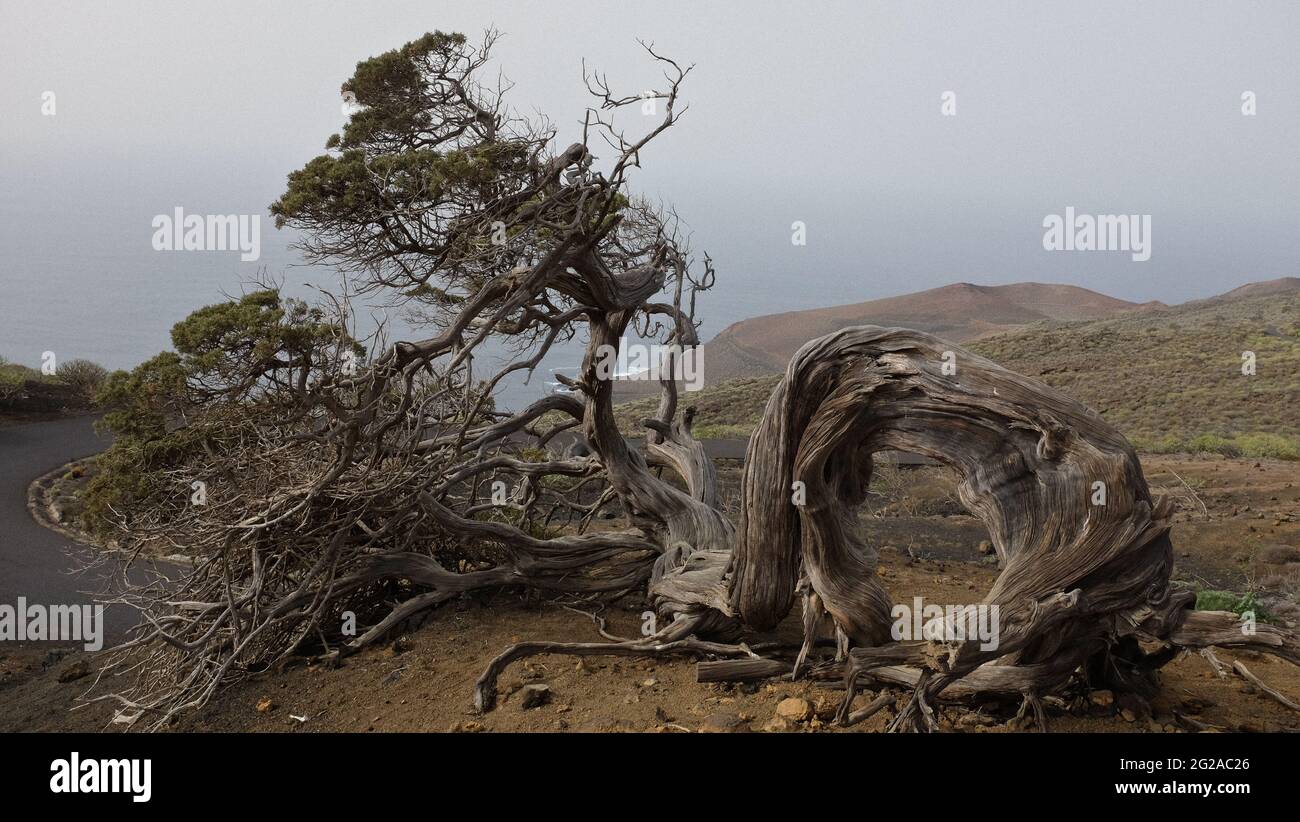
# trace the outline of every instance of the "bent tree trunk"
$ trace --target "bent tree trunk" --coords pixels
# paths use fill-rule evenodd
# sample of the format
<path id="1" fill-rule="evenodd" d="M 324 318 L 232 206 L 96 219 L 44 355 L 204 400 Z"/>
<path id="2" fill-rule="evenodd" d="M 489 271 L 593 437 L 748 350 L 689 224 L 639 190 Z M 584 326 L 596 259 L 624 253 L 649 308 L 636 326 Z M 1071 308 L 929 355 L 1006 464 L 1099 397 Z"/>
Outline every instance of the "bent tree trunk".
<path id="1" fill-rule="evenodd" d="M 915 688 L 893 728 L 936 728 L 929 704 L 940 698 L 1021 694 L 1041 720 L 1040 696 L 1079 682 L 1150 694 L 1154 671 L 1180 647 L 1249 646 L 1300 661 L 1296 639 L 1268 626 L 1248 635 L 1232 614 L 1192 614 L 1193 593 L 1172 589 L 1168 510 L 1151 496 L 1132 446 L 1096 413 L 1058 391 L 923 332 L 863 325 L 810 341 L 795 355 L 749 443 L 744 473 L 741 524 L 734 536 L 697 510 L 708 492 L 650 498 L 638 487 L 626 495 L 670 527 L 672 547 L 660 557 L 650 590 L 661 616 L 677 620 L 657 636 L 620 647 L 622 651 L 714 653 L 679 641 L 683 635 L 768 630 L 784 619 L 801 594 L 805 611 L 804 658 L 827 625 L 854 645 L 846 659 L 819 668 L 847 678 L 846 708 L 862 678 Z M 876 553 L 857 516 L 871 479 L 873 452 L 887 449 L 925 455 L 960 472 L 960 501 L 988 527 L 1002 570 L 982 604 L 997 607 L 996 643 L 962 635 L 951 624 L 943 639 L 894 641 L 890 597 L 876 576 Z M 702 679 L 791 672 L 790 664 L 758 665 L 752 660 L 712 663 Z M 678 472 L 697 478 L 712 475 L 689 469 L 689 429 L 670 429 Z M 501 657 L 479 684 L 479 705 L 500 668 L 519 653 Z M 589 415 L 588 430 L 605 460 L 635 460 L 600 447 L 600 431 Z M 746 646 L 731 646 L 734 656 L 756 656 Z M 602 653 L 599 645 L 571 648 L 580 653 Z M 630 476 L 611 466 L 611 477 Z"/>
<path id="2" fill-rule="evenodd" d="M 132 684 L 97 697 L 121 704 L 120 720 L 164 727 L 178 712 L 203 706 L 218 688 L 273 667 L 300 651 L 340 660 L 450 597 L 503 587 L 605 600 L 648 590 L 662 627 L 641 641 L 519 644 L 494 661 L 475 688 L 478 708 L 491 707 L 496 676 L 511 661 L 532 653 L 681 654 L 704 658 L 703 678 L 784 674 L 844 677 L 847 721 L 884 706 L 848 711 L 857 682 L 867 679 L 914 690 L 900 705 L 895 727 L 933 728 L 932 700 L 1010 693 L 1041 717 L 1040 696 L 1080 681 L 1142 690 L 1177 648 L 1243 644 L 1298 659 L 1296 638 L 1269 628 L 1243 635 L 1233 615 L 1190 614 L 1191 595 L 1172 591 L 1167 517 L 1151 498 L 1134 452 L 1121 436 L 1080 403 L 928 335 L 899 329 L 849 328 L 811 342 L 797 353 L 749 445 L 739 525 L 724 516 L 715 475 L 668 378 L 643 451 L 629 446 L 613 415 L 610 359 L 629 330 L 668 349 L 697 345 L 696 297 L 717 282 L 710 257 L 696 258 L 676 213 L 633 195 L 628 177 L 656 137 L 676 125 L 687 67 L 644 46 L 668 85 L 646 94 L 615 94 L 601 73 L 583 73 L 595 105 L 585 115 L 582 140 L 558 152 L 553 128 L 512 115 L 499 85 L 478 82 L 496 34 L 474 45 L 462 35 L 434 32 L 361 64 L 345 85 L 360 106 L 324 153 L 293 174 L 273 213 L 303 236 L 307 259 L 357 273 L 359 293 L 388 295 L 436 333 L 366 354 L 346 293 L 310 306 L 267 288 L 195 313 L 172 332 L 176 349 L 114 382 L 117 452 L 93 520 L 122 538 L 128 558 L 152 544 L 183 544 L 197 561 L 168 579 L 126 588 L 119 598 L 143 614 L 136 633 L 109 665 Z M 998 609 L 998 642 L 895 639 L 890 597 L 876 577 L 874 552 L 857 516 L 878 449 L 916 452 L 945 462 L 961 473 L 961 499 L 991 532 L 1003 569 L 985 601 Z M 518 412 L 495 408 L 493 390 L 510 374 L 532 374 L 557 341 L 587 335 L 588 347 L 571 395 L 545 398 Z M 790 650 L 749 636 L 783 620 L 797 599 L 803 608 L 804 641 Z M 638 136 L 614 126 L 609 113 L 651 100 L 660 113 Z M 513 354 L 485 380 L 472 366 L 491 339 Z M 592 454 L 556 456 L 555 437 L 580 426 Z M 179 478 L 206 482 L 206 505 L 174 492 Z M 629 528 L 588 530 L 618 503 Z M 835 659 L 813 654 L 833 634 Z"/>
<path id="3" fill-rule="evenodd" d="M 1105 660 L 1122 638 L 1140 629 L 1159 635 L 1178 622 L 1193 596 L 1171 592 L 1172 553 L 1167 516 L 1153 503 L 1134 450 L 1100 416 L 1065 395 L 926 334 L 896 329 L 850 328 L 809 343 L 794 358 L 753 439 L 744 484 L 745 518 L 731 582 L 731 604 L 746 625 L 768 628 L 788 612 L 800 562 L 822 607 L 859 648 L 852 656 L 851 671 L 869 670 L 874 660 L 899 661 L 870 649 L 890 640 L 890 599 L 875 575 L 875 555 L 858 528 L 856 507 L 864 500 L 875 450 L 891 449 L 929 456 L 958 470 L 960 501 L 987 526 L 1003 570 L 983 604 L 998 606 L 997 647 L 982 649 L 980 639 L 948 640 L 941 649 L 919 640 L 907 644 L 907 659 L 933 673 L 922 699 L 993 660 L 1025 669 L 1024 689 L 1055 685 L 1079 666 L 1095 660 L 1095 670 L 1115 671 Z M 805 484 L 806 504 L 789 505 L 792 484 Z"/>

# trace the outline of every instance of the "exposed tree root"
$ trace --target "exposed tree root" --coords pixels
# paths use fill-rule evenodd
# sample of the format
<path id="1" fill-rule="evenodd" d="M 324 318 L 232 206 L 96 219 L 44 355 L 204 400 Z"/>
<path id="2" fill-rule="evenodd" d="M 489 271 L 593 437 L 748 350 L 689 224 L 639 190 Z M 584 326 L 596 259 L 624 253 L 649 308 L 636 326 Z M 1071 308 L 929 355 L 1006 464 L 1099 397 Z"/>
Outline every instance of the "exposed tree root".
<path id="1" fill-rule="evenodd" d="M 842 726 L 849 727 L 860 723 L 879 711 L 896 703 L 896 697 L 891 693 L 880 694 L 865 707 L 857 710 L 847 710 L 852 704 L 842 705 L 835 721 Z"/>
<path id="2" fill-rule="evenodd" d="M 694 631 L 697 625 L 688 620 L 679 620 L 679 624 L 675 624 L 652 636 L 641 640 L 595 643 L 533 641 L 515 644 L 492 660 L 474 686 L 474 707 L 477 712 L 490 711 L 496 704 L 496 682 L 503 671 L 512 663 L 521 659 L 540 654 L 560 654 L 576 656 L 637 656 L 658 657 L 682 655 L 695 656 L 737 656 L 757 658 L 757 654 L 746 646 L 705 641 L 696 637 Z"/>
<path id="3" fill-rule="evenodd" d="M 847 722 L 854 694 L 864 681 L 909 689 L 889 729 L 935 731 L 937 701 L 1020 697 L 1019 718 L 1045 730 L 1044 697 L 1072 686 L 1092 684 L 1148 695 L 1157 687 L 1153 672 L 1183 649 L 1251 648 L 1300 661 L 1300 646 L 1292 634 L 1264 624 L 1247 636 L 1234 615 L 1191 612 L 1192 595 L 1171 588 L 1172 551 L 1166 507 L 1150 496 L 1132 447 L 1094 413 L 1064 395 L 935 338 L 912 331 L 864 327 L 844 330 L 809 343 L 794 357 L 750 444 L 743 480 L 742 524 L 732 545 L 726 527 L 695 530 L 686 551 L 658 564 L 651 588 L 661 613 L 719 613 L 729 627 L 765 630 L 785 616 L 796 597 L 802 599 L 804 639 L 794 660 L 748 658 L 704 660 L 697 667 L 698 681 L 751 680 L 781 676 L 843 677 L 846 694 L 838 718 Z M 919 453 L 949 464 L 963 475 L 960 498 L 988 527 L 1004 570 L 981 605 L 997 607 L 998 641 L 984 644 L 945 621 L 942 640 L 891 639 L 891 601 L 874 574 L 874 555 L 860 532 L 855 515 L 871 476 L 873 451 L 886 448 Z M 689 514 L 688 522 L 706 522 L 691 506 L 711 496 L 699 489 L 707 474 L 692 467 L 695 448 L 666 449 L 690 487 L 689 502 L 647 498 L 642 508 L 660 507 L 661 517 L 671 522 L 673 506 Z M 829 635 L 848 638 L 856 646 L 832 660 L 813 658 L 813 648 Z M 684 441 L 690 431 L 657 426 L 659 433 Z M 957 363 L 956 374 L 943 370 L 944 361 Z"/>
<path id="4" fill-rule="evenodd" d="M 1294 711 L 1300 712 L 1300 706 L 1284 695 L 1268 686 L 1248 670 L 1244 664 L 1238 660 L 1233 662 L 1233 670 L 1259 690 L 1284 706 Z"/>
<path id="5" fill-rule="evenodd" d="M 1019 723 L 1027 720 L 1028 714 L 1032 712 L 1033 721 L 1040 732 L 1047 733 L 1046 716 L 1042 701 L 1032 689 L 1026 689 L 1023 694 L 1023 700 L 1013 722 Z"/>

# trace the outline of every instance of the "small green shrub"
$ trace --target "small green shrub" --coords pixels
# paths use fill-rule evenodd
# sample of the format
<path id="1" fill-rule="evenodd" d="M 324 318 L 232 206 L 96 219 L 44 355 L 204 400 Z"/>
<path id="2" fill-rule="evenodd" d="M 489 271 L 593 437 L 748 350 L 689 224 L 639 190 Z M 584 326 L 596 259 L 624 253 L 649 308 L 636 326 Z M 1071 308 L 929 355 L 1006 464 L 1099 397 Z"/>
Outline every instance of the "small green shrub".
<path id="1" fill-rule="evenodd" d="M 1195 608 L 1202 611 L 1226 611 L 1234 613 L 1240 616 L 1247 613 L 1253 613 L 1256 620 L 1262 622 L 1268 622 L 1269 616 L 1259 603 L 1255 593 L 1237 594 L 1233 592 L 1214 590 L 1202 590 L 1197 592 Z"/>
<path id="2" fill-rule="evenodd" d="M 1251 458 L 1270 458 L 1288 460 L 1300 460 L 1300 443 L 1296 439 L 1277 434 L 1265 433 L 1254 433 L 1240 436 L 1235 439 L 1235 443 L 1243 456 Z"/>
<path id="3" fill-rule="evenodd" d="M 1230 439 L 1214 434 L 1201 434 L 1187 441 L 1187 451 L 1194 453 L 1215 453 L 1231 457 L 1240 456 L 1240 450 Z"/>
<path id="4" fill-rule="evenodd" d="M 83 359 L 75 359 L 58 366 L 57 375 L 60 381 L 72 388 L 88 401 L 92 401 L 109 376 L 107 369 L 97 363 Z"/>
<path id="5" fill-rule="evenodd" d="M 704 425 L 693 428 L 693 436 L 697 439 L 748 439 L 754 426 L 725 424 L 716 424 L 712 425 Z"/>
<path id="6" fill-rule="evenodd" d="M 1300 438 L 1265 432 L 1254 432 L 1229 437 L 1213 434 L 1202 434 L 1185 440 L 1171 434 L 1158 438 L 1136 436 L 1130 437 L 1130 442 L 1139 453 L 1156 454 L 1189 453 L 1213 453 L 1231 457 L 1258 459 L 1300 460 Z"/>

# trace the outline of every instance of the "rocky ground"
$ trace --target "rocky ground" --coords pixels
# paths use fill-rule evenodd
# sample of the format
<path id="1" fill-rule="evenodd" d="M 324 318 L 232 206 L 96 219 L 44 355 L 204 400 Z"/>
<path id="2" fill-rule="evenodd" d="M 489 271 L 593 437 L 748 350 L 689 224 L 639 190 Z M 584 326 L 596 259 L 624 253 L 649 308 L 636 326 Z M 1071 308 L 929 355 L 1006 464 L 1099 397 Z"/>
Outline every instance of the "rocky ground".
<path id="1" fill-rule="evenodd" d="M 511 593 L 466 599 L 440 609 L 387 645 L 360 654 L 334 669 L 305 662 L 234 686 L 199 713 L 178 721 L 174 731 L 321 731 L 551 731 L 723 732 L 756 731 L 880 732 L 894 712 L 888 708 L 849 730 L 828 723 L 843 693 L 827 683 L 775 681 L 753 684 L 699 684 L 693 660 L 541 656 L 515 664 L 502 676 L 498 709 L 476 716 L 470 702 L 473 683 L 493 657 L 520 639 L 599 641 L 591 616 L 558 603 L 527 603 Z M 1173 537 L 1177 556 L 1176 577 L 1217 609 L 1248 603 L 1269 620 L 1296 627 L 1300 569 L 1300 463 L 1179 457 L 1144 458 L 1145 472 L 1154 490 L 1175 498 L 1178 512 Z M 956 503 L 949 483 L 934 469 L 881 470 L 866 525 L 880 549 L 879 573 L 897 602 L 920 596 L 938 603 L 976 603 L 998 573 L 995 560 L 979 551 L 986 534 Z M 1300 716 L 1229 672 L 1220 677 L 1202 657 L 1187 654 L 1161 671 L 1162 693 L 1149 703 L 1101 691 L 1048 705 L 1050 731 L 1141 732 L 1300 730 Z M 0 646 L 0 730 L 113 730 L 111 707 L 104 702 L 70 710 L 93 681 L 94 660 L 79 652 L 65 654 L 8 645 Z M 1012 703 L 940 710 L 943 729 L 963 732 L 1004 732 L 1024 729 Z M 1267 685 L 1300 702 L 1300 669 L 1273 658 L 1223 652 L 1218 656 L 1226 665 L 1238 658 Z M 604 610 L 609 631 L 626 637 L 638 634 L 644 603 L 627 601 Z M 792 617 L 772 637 L 796 642 L 800 629 Z M 859 694 L 854 707 L 864 706 L 875 694 Z"/>
<path id="2" fill-rule="evenodd" d="M 538 657 L 513 665 L 500 680 L 500 703 L 494 711 L 476 716 L 470 702 L 473 683 L 496 653 L 524 638 L 599 642 L 590 617 L 553 604 L 527 605 L 512 599 L 468 600 L 435 613 L 426 623 L 385 646 L 357 655 L 335 670 L 306 663 L 234 686 L 201 712 L 174 725 L 176 731 L 367 732 L 415 731 L 506 732 L 773 732 L 880 732 L 893 713 L 889 708 L 851 729 L 839 729 L 830 722 L 843 692 L 821 683 L 776 681 L 756 684 L 698 684 L 693 661 L 683 659 Z M 1177 732 L 1205 726 L 1226 731 L 1269 731 L 1300 728 L 1300 717 L 1230 674 L 1219 678 L 1206 661 L 1192 654 L 1162 669 L 1162 695 L 1148 705 L 1098 690 L 1078 705 L 1049 705 L 1048 730 L 1094 732 Z M 114 730 L 111 707 L 104 703 L 70 710 L 94 678 L 85 654 L 53 655 L 38 649 L 8 649 L 0 659 L 0 730 Z M 938 602 L 973 602 L 993 580 L 995 570 L 984 564 L 908 559 L 905 553 L 891 550 L 882 559 L 880 573 L 896 598 L 921 595 Z M 941 728 L 963 732 L 1006 732 L 1026 729 L 1014 719 L 1018 705 L 1007 703 L 976 710 L 941 709 Z M 1222 653 L 1225 665 L 1237 658 L 1273 689 L 1300 698 L 1300 670 L 1270 657 Z M 640 611 L 611 608 L 609 630 L 633 636 L 640 626 Z M 792 618 L 777 633 L 793 642 L 799 629 Z M 876 694 L 869 691 L 858 696 L 855 707 L 865 706 Z"/>

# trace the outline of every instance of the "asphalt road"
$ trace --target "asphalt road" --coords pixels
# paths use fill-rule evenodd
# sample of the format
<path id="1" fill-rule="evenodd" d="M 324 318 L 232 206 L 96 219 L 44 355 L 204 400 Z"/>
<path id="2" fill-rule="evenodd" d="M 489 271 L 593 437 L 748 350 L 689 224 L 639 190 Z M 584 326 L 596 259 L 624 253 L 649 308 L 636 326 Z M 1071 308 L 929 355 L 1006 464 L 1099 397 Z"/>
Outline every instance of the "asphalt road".
<path id="1" fill-rule="evenodd" d="M 78 559 L 84 561 L 90 557 L 90 549 L 38 524 L 27 509 L 27 489 L 34 479 L 68 462 L 94 454 L 104 449 L 108 443 L 94 432 L 93 418 L 87 416 L 32 423 L 0 428 L 0 603 L 16 607 L 21 596 L 30 604 L 61 605 L 93 603 L 93 597 L 85 592 L 99 592 L 105 589 L 103 580 L 75 572 Z M 132 614 L 119 606 L 107 608 L 105 614 L 105 644 L 113 643 L 134 622 Z"/>

